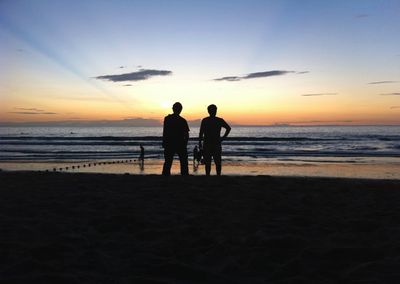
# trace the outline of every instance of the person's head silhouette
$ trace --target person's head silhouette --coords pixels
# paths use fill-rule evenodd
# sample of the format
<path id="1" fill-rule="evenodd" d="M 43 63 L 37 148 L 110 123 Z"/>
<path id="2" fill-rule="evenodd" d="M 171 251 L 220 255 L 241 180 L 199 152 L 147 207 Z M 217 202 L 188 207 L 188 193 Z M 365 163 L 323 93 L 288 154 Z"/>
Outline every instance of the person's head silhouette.
<path id="1" fill-rule="evenodd" d="M 181 112 L 183 107 L 182 107 L 181 103 L 178 102 L 174 103 L 174 104 L 172 108 L 173 109 L 173 113 L 179 115 Z"/>
<path id="2" fill-rule="evenodd" d="M 210 105 L 209 105 L 207 109 L 209 114 L 211 117 L 215 117 L 217 112 L 217 106 L 213 104 L 212 104 Z"/>

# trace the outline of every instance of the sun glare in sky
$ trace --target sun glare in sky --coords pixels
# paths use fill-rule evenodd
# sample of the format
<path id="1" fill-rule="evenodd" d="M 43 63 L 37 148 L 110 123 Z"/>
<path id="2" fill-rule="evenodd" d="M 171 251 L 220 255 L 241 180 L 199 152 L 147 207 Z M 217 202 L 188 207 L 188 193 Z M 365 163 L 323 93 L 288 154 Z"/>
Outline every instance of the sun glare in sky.
<path id="1" fill-rule="evenodd" d="M 183 104 L 183 116 L 191 121 L 207 116 L 206 107 L 213 102 L 219 107 L 219 114 L 232 123 L 249 125 L 276 124 L 310 125 L 319 124 L 400 124 L 400 4 L 399 0 L 329 1 L 308 0 L 258 1 L 185 1 L 181 0 L 161 1 L 108 1 L 98 0 L 76 1 L 54 1 L 0 0 L 0 122 L 58 121 L 65 120 L 120 120 L 132 118 L 160 119 L 170 112 L 172 104 L 177 101 Z"/>

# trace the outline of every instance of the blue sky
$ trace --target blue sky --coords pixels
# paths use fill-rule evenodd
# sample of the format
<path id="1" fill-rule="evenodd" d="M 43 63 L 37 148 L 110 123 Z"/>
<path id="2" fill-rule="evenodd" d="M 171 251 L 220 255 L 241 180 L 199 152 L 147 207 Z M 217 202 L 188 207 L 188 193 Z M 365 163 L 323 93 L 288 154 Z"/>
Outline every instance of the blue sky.
<path id="1" fill-rule="evenodd" d="M 257 114 L 249 123 L 277 123 L 285 119 L 285 113 L 292 113 L 294 106 L 285 108 L 285 101 L 296 101 L 302 112 L 298 114 L 299 119 L 315 119 L 322 115 L 317 110 L 325 105 L 330 108 L 333 101 L 304 101 L 302 94 L 336 93 L 335 102 L 337 108 L 346 108 L 341 112 L 330 111 L 327 116 L 346 119 L 356 113 L 351 119 L 396 121 L 395 105 L 400 105 L 396 93 L 400 92 L 400 12 L 400 1 L 357 0 L 351 1 L 124 1 L 42 1 L 2 0 L 0 4 L 0 52 L 3 56 L 0 60 L 0 92 L 6 104 L 0 111 L 9 114 L 14 107 L 42 107 L 61 114 L 57 119 L 69 118 L 64 114 L 78 108 L 78 117 L 86 118 L 84 109 L 69 102 L 64 108 L 57 98 L 70 96 L 79 100 L 79 96 L 108 101 L 116 112 L 106 112 L 105 116 L 116 119 L 131 116 L 158 117 L 169 111 L 162 109 L 175 100 L 183 101 L 194 116 L 201 115 L 200 109 L 214 100 L 229 105 L 225 114 L 234 119 L 244 117 L 246 113 Z M 99 80 L 94 77 L 135 72 L 142 69 L 172 71 L 172 75 L 150 77 L 146 80 L 130 82 L 122 89 L 122 83 Z M 280 70 L 306 73 L 231 82 L 216 82 L 212 79 L 230 76 L 244 76 L 248 73 Z M 87 113 L 100 119 L 105 105 L 96 101 Z M 2 114 L 1 120 L 21 120 L 30 118 Z M 374 85 L 367 84 L 376 81 L 393 81 Z M 261 109 L 262 103 L 273 107 Z M 395 95 L 382 97 L 381 93 Z M 293 115 L 287 115 L 288 120 L 293 119 Z"/>

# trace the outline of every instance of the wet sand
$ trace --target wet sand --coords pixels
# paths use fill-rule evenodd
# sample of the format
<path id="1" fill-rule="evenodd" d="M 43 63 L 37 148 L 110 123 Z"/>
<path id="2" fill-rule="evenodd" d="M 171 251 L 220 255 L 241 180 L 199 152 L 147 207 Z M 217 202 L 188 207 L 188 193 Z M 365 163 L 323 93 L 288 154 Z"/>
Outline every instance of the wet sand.
<path id="1" fill-rule="evenodd" d="M 231 176 L 215 177 L 193 176 L 186 177 L 174 176 L 168 178 L 154 176 L 17 172 L 0 172 L 0 283 L 397 283 L 400 274 L 400 180 L 372 180 L 253 176 Z"/>
<path id="2" fill-rule="evenodd" d="M 382 159 L 376 158 L 374 162 L 361 160 L 351 162 L 343 161 L 340 159 L 322 162 L 314 161 L 310 162 L 302 161 L 275 161 L 277 160 L 254 162 L 224 161 L 222 170 L 224 175 L 258 175 L 314 177 L 335 177 L 358 178 L 389 179 L 400 179 L 400 158 L 394 158 L 390 159 L 386 158 Z M 25 171 L 29 170 L 54 172 L 53 171 L 73 173 L 101 173 L 124 174 L 126 173 L 139 175 L 160 174 L 162 171 L 163 160 L 151 159 L 146 159 L 144 170 L 140 167 L 138 161 L 117 159 L 115 160 L 86 161 L 39 162 L 29 161 L 0 161 L 0 169 L 7 171 Z M 205 175 L 204 165 L 200 165 L 197 171 L 194 171 L 192 161 L 190 161 L 189 172 L 194 175 Z M 179 161 L 175 160 L 172 169 L 172 174 L 180 174 Z M 212 174 L 215 174 L 215 168 L 213 164 Z"/>

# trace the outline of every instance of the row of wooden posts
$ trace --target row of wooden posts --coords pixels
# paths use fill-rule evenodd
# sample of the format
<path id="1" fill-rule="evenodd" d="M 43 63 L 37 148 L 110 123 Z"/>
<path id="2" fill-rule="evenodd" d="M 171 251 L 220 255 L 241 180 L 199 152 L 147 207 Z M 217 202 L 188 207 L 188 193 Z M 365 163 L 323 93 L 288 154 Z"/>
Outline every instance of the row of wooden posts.
<path id="1" fill-rule="evenodd" d="M 92 167 L 100 165 L 120 164 L 128 163 L 138 161 L 135 159 L 130 159 L 126 160 L 109 161 L 105 162 L 94 162 L 81 165 L 76 165 L 63 167 L 57 168 L 53 168 L 53 172 L 61 171 L 65 171 L 83 168 L 90 167 Z M 49 171 L 48 169 L 47 171 Z"/>

